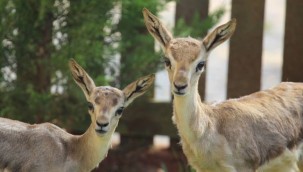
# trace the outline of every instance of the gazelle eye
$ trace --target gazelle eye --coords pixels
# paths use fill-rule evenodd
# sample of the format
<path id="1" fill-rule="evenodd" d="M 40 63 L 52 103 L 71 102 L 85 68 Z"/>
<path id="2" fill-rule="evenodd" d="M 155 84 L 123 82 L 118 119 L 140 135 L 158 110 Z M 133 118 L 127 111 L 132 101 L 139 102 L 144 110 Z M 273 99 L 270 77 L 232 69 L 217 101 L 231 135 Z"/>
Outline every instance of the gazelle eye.
<path id="1" fill-rule="evenodd" d="M 88 109 L 92 111 L 94 110 L 94 107 L 92 103 L 90 102 L 88 102 Z"/>
<path id="2" fill-rule="evenodd" d="M 116 115 L 122 115 L 124 108 L 125 107 L 121 107 L 116 111 Z"/>
<path id="3" fill-rule="evenodd" d="M 164 61 L 166 67 L 171 68 L 171 63 L 169 59 L 167 58 L 165 58 Z"/>
<path id="4" fill-rule="evenodd" d="M 196 68 L 196 72 L 201 71 L 204 66 L 205 66 L 205 62 L 203 61 L 199 63 L 198 64 Z"/>

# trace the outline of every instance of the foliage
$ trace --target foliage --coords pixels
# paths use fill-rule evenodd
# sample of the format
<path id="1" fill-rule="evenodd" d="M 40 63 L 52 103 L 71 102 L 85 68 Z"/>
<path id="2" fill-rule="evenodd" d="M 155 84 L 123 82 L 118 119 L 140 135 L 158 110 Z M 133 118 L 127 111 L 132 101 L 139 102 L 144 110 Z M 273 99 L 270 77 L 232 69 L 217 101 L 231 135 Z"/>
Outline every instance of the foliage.
<path id="1" fill-rule="evenodd" d="M 91 1 L 79 0 L 75 1 L 61 0 L 29 0 L 25 1 L 11 0 L 2 0 L 0 3 L 1 22 L 0 29 L 1 40 L 2 44 L 0 50 L 1 55 L 0 62 L 2 75 L 0 81 L 0 91 L 1 95 L 0 106 L 0 115 L 28 122 L 34 122 L 51 121 L 55 123 L 70 123 L 76 126 L 86 126 L 80 125 L 85 118 L 86 110 L 85 106 L 86 102 L 79 88 L 73 82 L 70 76 L 67 63 L 70 58 L 75 58 L 90 74 L 97 84 L 105 84 L 104 69 L 106 60 L 103 56 L 106 47 L 104 39 L 105 35 L 103 28 L 109 25 L 110 16 L 109 12 L 113 7 L 115 1 L 110 0 L 96 1 Z M 11 77 L 8 75 L 17 75 Z"/>
<path id="2" fill-rule="evenodd" d="M 186 24 L 185 20 L 182 18 L 179 19 L 176 23 L 176 25 L 174 29 L 174 32 L 176 36 L 185 37 L 189 36 L 189 35 L 195 38 L 200 37 L 204 37 L 207 33 L 208 29 L 209 29 L 219 22 L 225 11 L 225 9 L 223 8 L 219 8 L 207 17 L 206 19 L 202 20 L 201 19 L 198 13 L 199 12 L 195 12 L 191 21 L 189 24 Z"/>
<path id="3" fill-rule="evenodd" d="M 70 58 L 75 58 L 87 71 L 98 85 L 106 84 L 110 81 L 105 72 L 109 73 L 118 66 L 109 67 L 112 60 L 119 52 L 121 56 L 121 75 L 112 83 L 123 87 L 138 77 L 156 71 L 159 58 L 154 54 L 153 45 L 153 39 L 146 31 L 141 11 L 144 6 L 155 12 L 160 8 L 160 0 L 150 1 L 141 0 L 137 1 L 123 0 L 102 0 L 102 2 L 95 0 L 88 1 L 82 0 L 29 0 L 25 1 L 11 0 L 1 0 L 0 5 L 0 38 L 2 43 L 0 47 L 1 56 L 0 61 L 0 91 L 1 95 L 0 104 L 0 116 L 7 117 L 31 123 L 48 121 L 70 127 L 77 126 L 76 130 L 82 130 L 88 125 L 83 125 L 83 121 L 90 122 L 85 108 L 86 102 L 83 94 L 71 78 L 67 63 Z M 117 13 L 122 12 L 119 20 L 114 19 Z M 115 8 L 121 6 L 120 11 Z"/>
<path id="4" fill-rule="evenodd" d="M 121 54 L 121 64 L 120 83 L 122 87 L 126 86 L 130 82 L 143 75 L 156 72 L 158 68 L 158 65 L 160 60 L 159 56 L 155 54 L 154 48 L 154 39 L 149 35 L 144 23 L 142 12 L 142 9 L 145 7 L 154 12 L 156 12 L 164 5 L 164 1 L 155 1 L 137 0 L 135 4 L 133 0 L 122 0 L 122 8 L 121 19 L 119 23 L 118 28 L 121 34 L 121 38 L 119 50 Z"/>

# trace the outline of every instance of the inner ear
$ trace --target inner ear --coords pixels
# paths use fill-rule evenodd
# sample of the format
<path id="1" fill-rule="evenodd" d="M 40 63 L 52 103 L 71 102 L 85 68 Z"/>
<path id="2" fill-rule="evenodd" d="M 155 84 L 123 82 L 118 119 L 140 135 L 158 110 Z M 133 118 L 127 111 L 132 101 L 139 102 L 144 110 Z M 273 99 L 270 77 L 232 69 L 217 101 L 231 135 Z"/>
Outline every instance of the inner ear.
<path id="1" fill-rule="evenodd" d="M 72 74 L 73 78 L 77 84 L 83 91 L 86 97 L 87 99 L 95 87 L 95 85 L 93 81 L 83 68 L 73 59 L 70 59 L 69 64 L 70 70 Z"/>
<path id="2" fill-rule="evenodd" d="M 78 81 L 76 82 L 80 82 L 78 83 L 83 85 L 85 89 L 87 94 L 90 95 L 91 93 L 92 92 L 89 90 L 87 85 L 84 81 L 84 77 L 83 76 L 79 76 L 76 78 L 74 78 Z"/>
<path id="3" fill-rule="evenodd" d="M 207 51 L 210 51 L 213 47 L 214 49 L 214 44 L 217 43 L 221 38 L 222 40 L 223 35 L 219 34 L 215 34 L 215 36 L 211 41 L 207 42 L 205 42 L 206 45 L 205 46 Z"/>
<path id="4" fill-rule="evenodd" d="M 173 38 L 171 33 L 168 30 L 156 16 L 151 13 L 148 9 L 144 8 L 143 11 L 144 20 L 146 27 L 149 32 L 160 44 L 163 50 L 165 48 L 172 38 Z"/>
<path id="5" fill-rule="evenodd" d="M 142 83 L 138 83 L 142 81 L 139 81 L 136 85 L 135 89 L 131 92 L 130 93 L 126 98 L 126 101 L 128 101 L 131 96 L 132 98 L 133 94 L 138 93 L 140 93 L 144 91 L 143 88 L 144 86 L 143 85 L 147 83 L 148 80 L 146 79 L 147 80 L 143 80 Z"/>
<path id="6" fill-rule="evenodd" d="M 123 91 L 125 98 L 125 107 L 129 105 L 134 99 L 144 94 L 147 90 L 152 84 L 154 82 L 155 76 L 156 75 L 152 74 L 147 76 L 142 77 L 135 81 L 130 84 L 123 89 Z"/>
<path id="7" fill-rule="evenodd" d="M 236 26 L 236 19 L 232 19 L 232 20 L 218 27 L 213 31 L 209 34 L 207 35 L 203 41 L 203 45 L 205 46 L 207 52 L 208 52 L 216 47 L 232 36 L 233 32 L 234 33 Z"/>

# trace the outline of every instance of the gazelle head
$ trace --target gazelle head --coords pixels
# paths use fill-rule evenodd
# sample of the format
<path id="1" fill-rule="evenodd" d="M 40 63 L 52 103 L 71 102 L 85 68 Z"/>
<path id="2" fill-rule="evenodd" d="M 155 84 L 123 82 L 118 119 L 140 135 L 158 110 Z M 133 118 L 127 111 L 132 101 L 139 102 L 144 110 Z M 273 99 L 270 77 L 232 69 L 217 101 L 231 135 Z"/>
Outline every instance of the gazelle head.
<path id="1" fill-rule="evenodd" d="M 71 59 L 69 65 L 74 81 L 78 84 L 84 93 L 86 98 L 88 102 L 88 110 L 91 117 L 92 123 L 94 127 L 96 132 L 101 135 L 105 134 L 109 131 L 114 131 L 123 112 L 123 109 L 129 105 L 134 99 L 140 96 L 147 91 L 147 90 L 152 84 L 154 80 L 154 74 L 143 77 L 132 83 L 127 86 L 122 90 L 108 86 L 95 86 L 94 82 L 86 72 L 75 60 Z"/>
<path id="2" fill-rule="evenodd" d="M 173 94 L 179 96 L 186 95 L 190 89 L 195 89 L 198 85 L 198 81 L 201 74 L 204 70 L 205 64 L 209 53 L 213 49 L 226 40 L 231 37 L 235 29 L 236 25 L 236 20 L 234 19 L 225 24 L 218 27 L 204 38 L 202 41 L 188 37 L 189 38 L 173 38 L 172 34 L 168 31 L 158 18 L 150 12 L 144 7 L 143 12 L 145 24 L 149 32 L 160 44 L 164 53 L 164 59 L 165 65 L 169 75 L 169 79 L 171 84 L 171 89 Z"/>

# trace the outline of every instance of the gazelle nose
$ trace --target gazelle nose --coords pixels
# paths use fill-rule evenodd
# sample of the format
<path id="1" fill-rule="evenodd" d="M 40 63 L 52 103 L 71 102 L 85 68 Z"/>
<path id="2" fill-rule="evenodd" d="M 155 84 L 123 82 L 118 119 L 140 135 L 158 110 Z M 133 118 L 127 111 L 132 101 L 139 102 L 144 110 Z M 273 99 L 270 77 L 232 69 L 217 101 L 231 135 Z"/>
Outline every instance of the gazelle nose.
<path id="1" fill-rule="evenodd" d="M 99 127 L 104 128 L 102 127 L 106 127 L 110 124 L 108 123 L 103 123 L 103 124 L 96 122 Z"/>
<path id="2" fill-rule="evenodd" d="M 187 86 L 187 84 L 183 85 L 178 85 L 175 83 L 174 82 L 174 87 L 179 91 L 180 91 L 186 88 Z"/>

